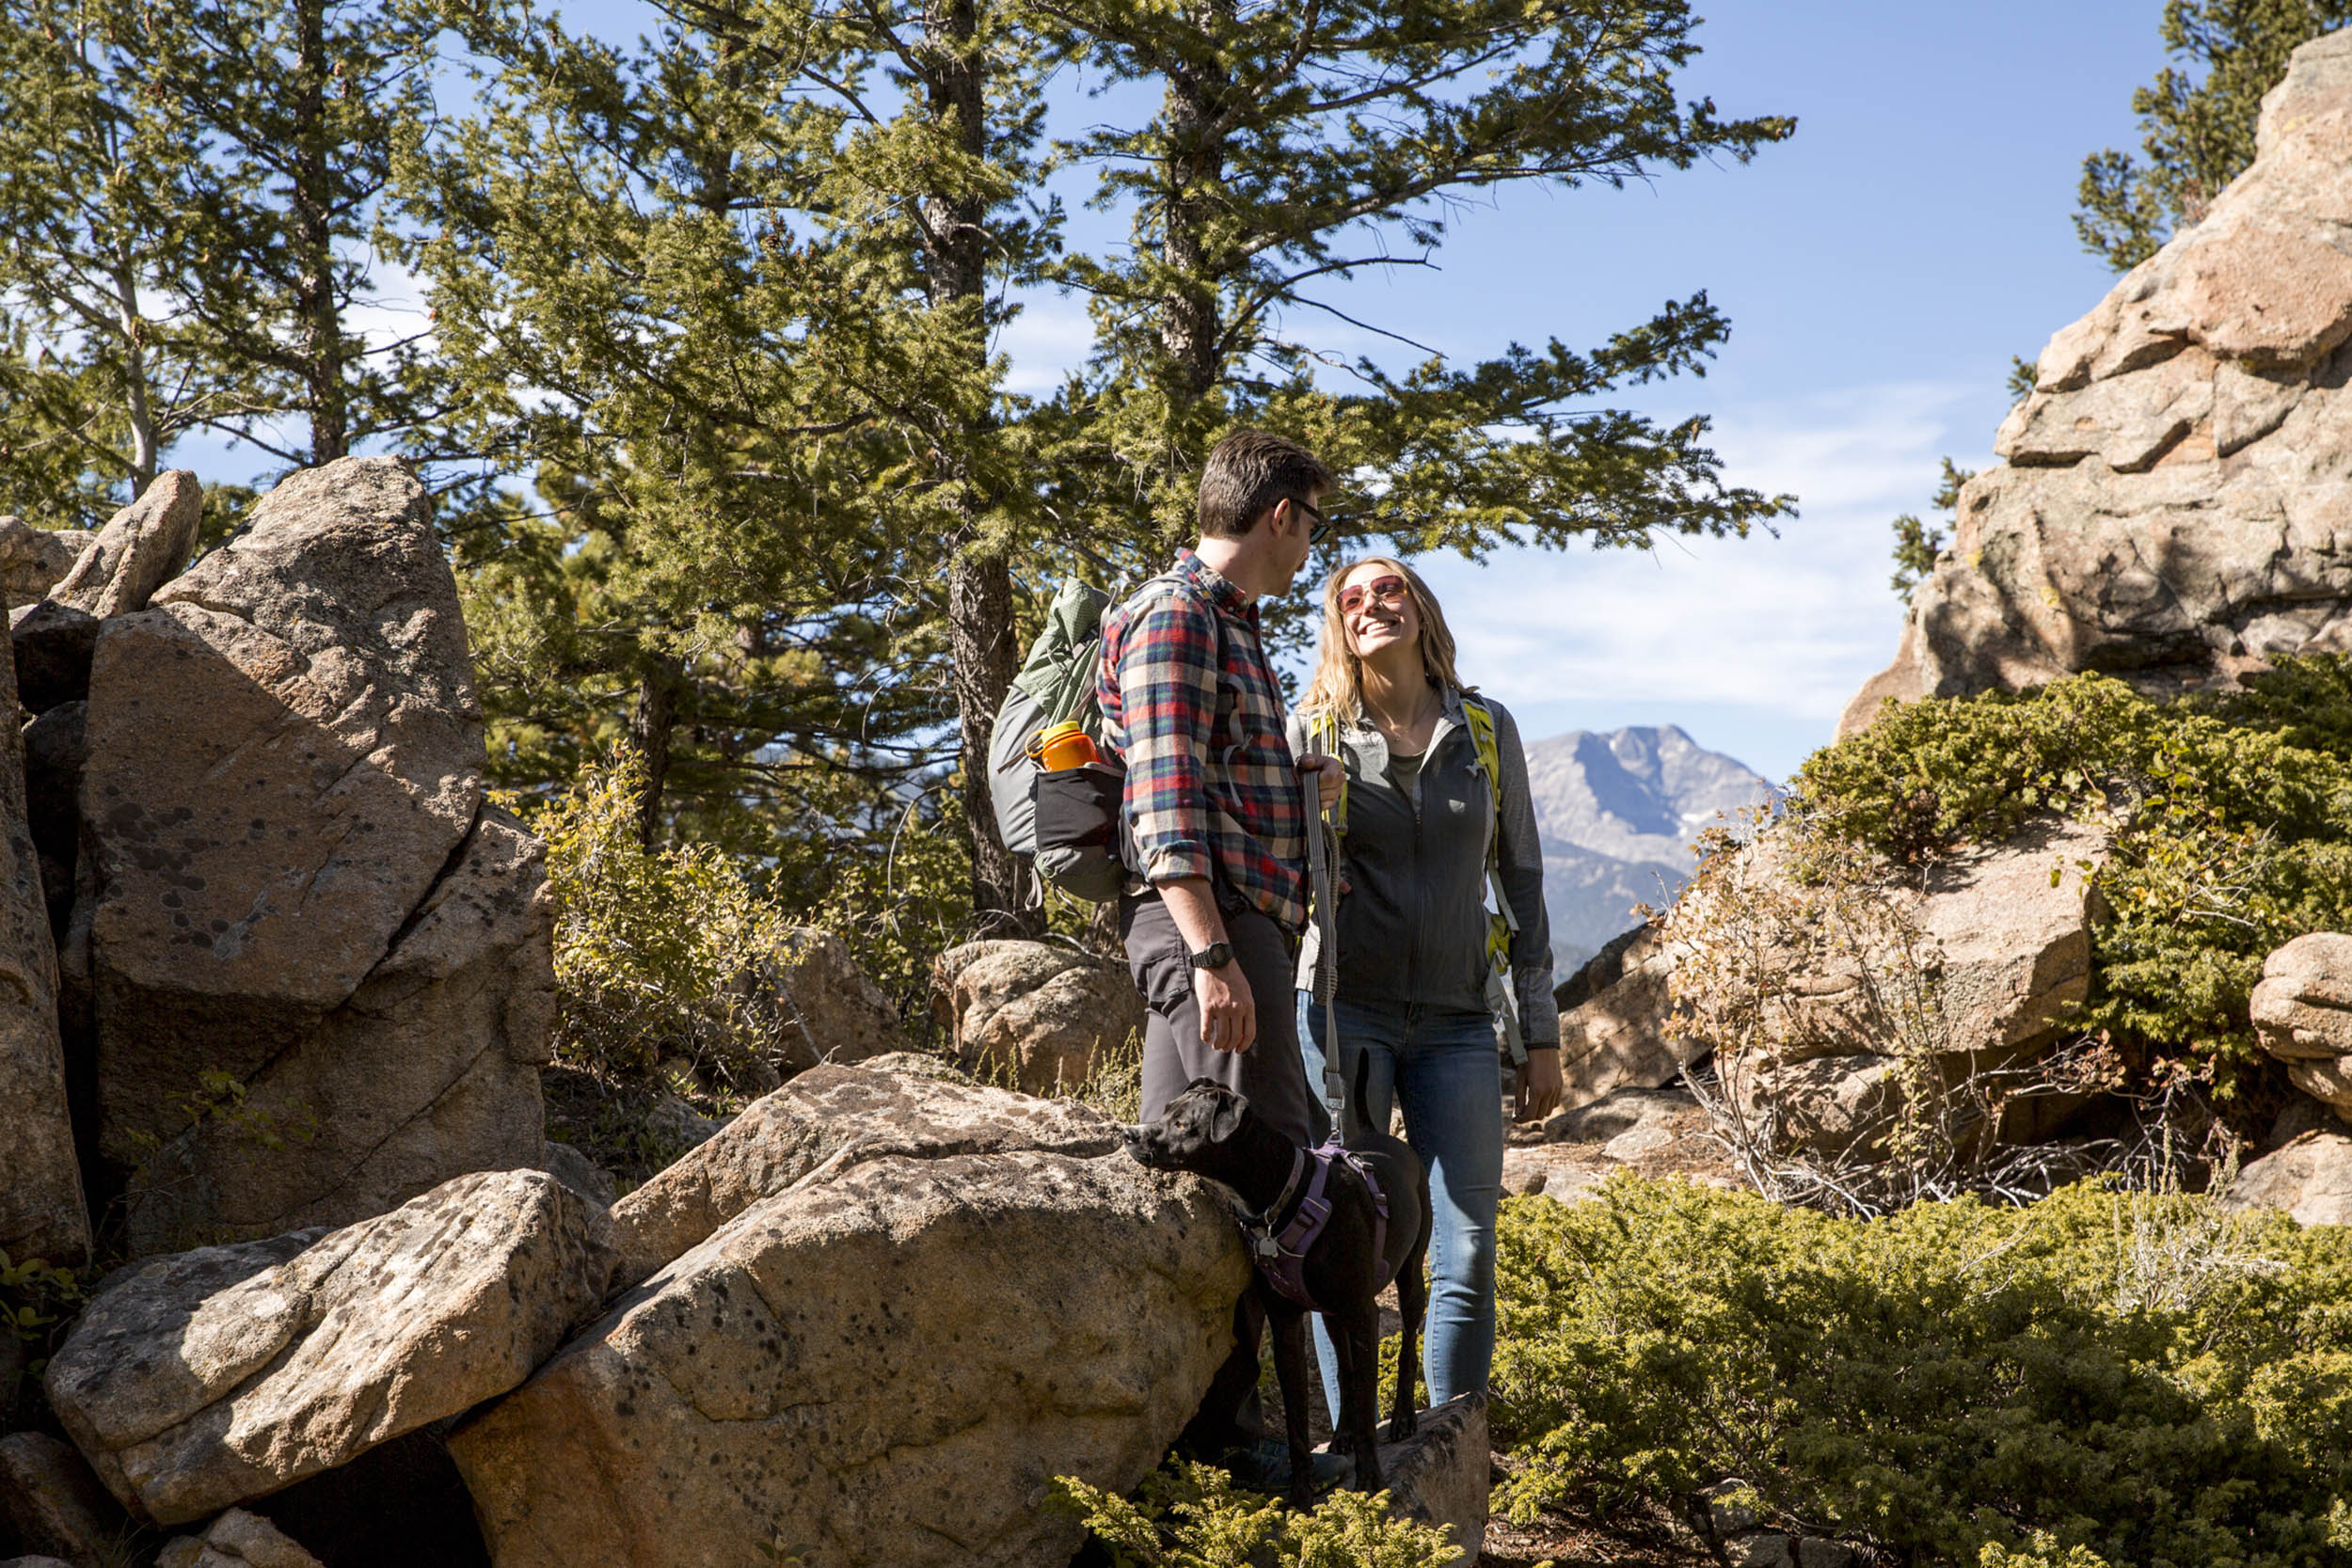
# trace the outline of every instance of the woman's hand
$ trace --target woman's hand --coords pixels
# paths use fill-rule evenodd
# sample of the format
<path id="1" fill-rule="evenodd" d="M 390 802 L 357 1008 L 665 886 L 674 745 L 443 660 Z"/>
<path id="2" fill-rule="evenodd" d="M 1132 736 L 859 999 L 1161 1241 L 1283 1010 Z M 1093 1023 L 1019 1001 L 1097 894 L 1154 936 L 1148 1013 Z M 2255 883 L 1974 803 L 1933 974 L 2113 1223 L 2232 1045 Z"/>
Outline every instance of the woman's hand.
<path id="1" fill-rule="evenodd" d="M 1521 1122 L 1543 1119 L 1557 1108 L 1563 1094 L 1563 1077 L 1559 1049 L 1555 1046 L 1528 1048 L 1526 1060 L 1518 1072 L 1515 1104 L 1515 1120 Z"/>
<path id="2" fill-rule="evenodd" d="M 1336 757 L 1315 755 L 1298 759 L 1296 766 L 1300 774 L 1316 774 L 1320 809 L 1328 812 L 1337 805 L 1345 777 L 1343 766 Z"/>

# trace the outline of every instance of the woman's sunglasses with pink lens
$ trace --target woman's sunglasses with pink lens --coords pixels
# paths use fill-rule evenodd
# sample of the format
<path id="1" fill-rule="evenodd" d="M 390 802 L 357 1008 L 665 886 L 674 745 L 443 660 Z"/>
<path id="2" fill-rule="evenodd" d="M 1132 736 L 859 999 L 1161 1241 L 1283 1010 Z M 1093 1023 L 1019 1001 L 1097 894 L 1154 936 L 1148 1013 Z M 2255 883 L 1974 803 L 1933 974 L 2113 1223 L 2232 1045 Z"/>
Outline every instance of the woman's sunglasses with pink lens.
<path id="1" fill-rule="evenodd" d="M 1377 577 L 1365 583 L 1352 584 L 1340 591 L 1337 602 L 1343 614 L 1353 614 L 1371 597 L 1391 604 L 1402 604 L 1406 597 L 1406 584 L 1402 577 L 1391 574 Z"/>

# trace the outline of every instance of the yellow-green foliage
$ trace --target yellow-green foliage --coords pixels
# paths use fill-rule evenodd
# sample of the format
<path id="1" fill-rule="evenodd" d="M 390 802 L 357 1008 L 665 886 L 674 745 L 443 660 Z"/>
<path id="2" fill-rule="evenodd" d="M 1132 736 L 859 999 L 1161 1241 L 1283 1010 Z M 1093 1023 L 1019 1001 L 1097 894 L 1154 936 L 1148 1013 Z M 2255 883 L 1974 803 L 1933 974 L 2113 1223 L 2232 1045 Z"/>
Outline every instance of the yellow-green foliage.
<path id="1" fill-rule="evenodd" d="M 1442 1568 L 1464 1555 L 1441 1529 L 1390 1517 L 1387 1494 L 1336 1493 L 1311 1512 L 1295 1513 L 1270 1497 L 1235 1488 L 1226 1471 L 1175 1460 L 1147 1479 L 1133 1501 L 1065 1476 L 1052 1481 L 1056 1504 L 1079 1515 L 1119 1568 Z"/>
<path id="2" fill-rule="evenodd" d="M 1493 1405 L 1498 1438 L 1528 1463 L 1497 1500 L 1523 1518 L 1542 1505 L 1613 1506 L 1641 1497 L 1682 1511 L 1698 1491 L 1731 1477 L 1748 1483 L 1765 1523 L 1872 1544 L 1904 1563 L 2047 1568 L 2174 1564 L 2291 1568 L 2344 1562 L 2352 1529 L 2352 1231 L 2297 1227 L 2278 1213 L 2223 1214 L 2202 1196 L 2134 1194 L 2086 1183 L 2023 1210 L 1963 1200 L 1919 1204 L 1883 1221 L 1843 1220 L 1740 1194 L 1619 1177 L 1584 1205 L 1513 1199 L 1500 1225 L 1501 1329 Z"/>
<path id="3" fill-rule="evenodd" d="M 2226 1094 L 2232 1071 L 2253 1056 L 2247 1001 L 2266 953 L 2298 934 L 2352 926 L 2352 658 L 2290 657 L 2230 700 L 2151 701 L 2110 678 L 2081 674 L 2031 692 L 1904 704 L 1883 713 L 1869 730 L 1816 753 L 1802 769 L 1795 809 L 1822 828 L 1909 863 L 2007 837 L 2035 816 L 2050 813 L 2110 822 L 2118 832 L 2115 854 L 2097 880 L 2116 916 L 2094 932 L 2094 990 L 2081 1022 L 2127 1044 L 2214 1069 Z"/>
<path id="4" fill-rule="evenodd" d="M 647 851 L 636 837 L 634 763 L 626 753 L 584 775 L 577 791 L 539 809 L 531 823 L 548 845 L 548 868 L 557 905 L 554 954 L 559 1003 L 557 1059 L 605 1077 L 648 1080 L 664 1061 L 681 1058 L 705 1076 L 730 1083 L 778 1046 L 787 1024 L 760 971 L 789 947 L 792 923 L 782 909 L 755 890 L 723 851 L 707 844 Z"/>

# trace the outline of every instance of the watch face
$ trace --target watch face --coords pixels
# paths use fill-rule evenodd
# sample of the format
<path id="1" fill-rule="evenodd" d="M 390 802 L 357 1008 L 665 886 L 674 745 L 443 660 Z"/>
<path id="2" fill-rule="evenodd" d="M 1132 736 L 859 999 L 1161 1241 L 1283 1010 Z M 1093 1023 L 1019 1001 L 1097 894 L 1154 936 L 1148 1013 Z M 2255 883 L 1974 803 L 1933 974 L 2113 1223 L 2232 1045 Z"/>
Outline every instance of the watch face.
<path id="1" fill-rule="evenodd" d="M 1229 942 L 1218 942 L 1188 957 L 1192 966 L 1211 969 L 1221 968 L 1232 961 L 1232 955 Z"/>

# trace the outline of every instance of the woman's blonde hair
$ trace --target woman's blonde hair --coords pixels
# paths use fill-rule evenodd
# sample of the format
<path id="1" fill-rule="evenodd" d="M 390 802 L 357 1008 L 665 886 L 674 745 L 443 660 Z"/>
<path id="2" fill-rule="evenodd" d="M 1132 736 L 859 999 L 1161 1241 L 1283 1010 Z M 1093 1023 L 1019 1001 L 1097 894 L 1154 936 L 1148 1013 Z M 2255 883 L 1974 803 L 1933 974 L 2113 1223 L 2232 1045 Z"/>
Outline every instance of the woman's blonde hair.
<path id="1" fill-rule="evenodd" d="M 1455 673 L 1455 643 L 1434 594 L 1412 568 L 1392 557 L 1370 556 L 1351 562 L 1330 574 L 1323 592 L 1323 625 L 1316 665 L 1299 709 L 1304 713 L 1330 713 L 1354 723 L 1362 720 L 1361 660 L 1351 649 L 1339 600 L 1342 584 L 1361 567 L 1377 566 L 1391 570 L 1403 579 L 1421 624 L 1420 641 L 1424 671 L 1446 690 L 1465 690 Z"/>

